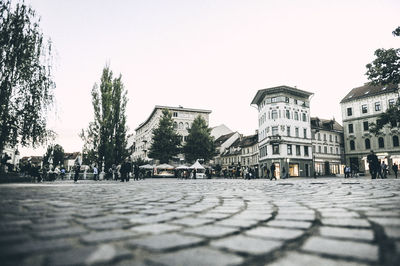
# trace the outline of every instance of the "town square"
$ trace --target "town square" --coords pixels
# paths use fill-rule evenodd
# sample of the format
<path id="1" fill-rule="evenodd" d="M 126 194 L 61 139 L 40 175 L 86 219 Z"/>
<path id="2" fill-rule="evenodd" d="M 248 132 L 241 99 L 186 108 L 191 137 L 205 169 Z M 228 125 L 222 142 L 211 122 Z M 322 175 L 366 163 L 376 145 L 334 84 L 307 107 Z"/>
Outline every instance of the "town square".
<path id="1" fill-rule="evenodd" d="M 400 265 L 400 47 L 399 2 L 394 0 L 347 1 L 237 0 L 173 0 L 125 1 L 87 0 L 83 1 L 19 0 L 0 0 L 0 265 L 275 265 Z"/>

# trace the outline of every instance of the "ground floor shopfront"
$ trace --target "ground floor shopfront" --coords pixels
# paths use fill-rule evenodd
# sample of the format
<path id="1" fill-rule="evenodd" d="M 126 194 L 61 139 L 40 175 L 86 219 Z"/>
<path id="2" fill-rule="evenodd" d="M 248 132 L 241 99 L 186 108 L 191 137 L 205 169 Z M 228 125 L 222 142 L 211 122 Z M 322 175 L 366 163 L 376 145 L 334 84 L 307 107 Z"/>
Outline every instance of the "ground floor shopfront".
<path id="1" fill-rule="evenodd" d="M 368 172 L 369 168 L 368 164 L 367 157 L 369 153 L 365 153 L 361 154 L 348 154 L 346 157 L 346 165 L 353 166 L 355 166 L 358 170 L 359 168 L 359 172 Z M 391 171 L 393 164 L 395 164 L 400 165 L 400 151 L 396 152 L 379 152 L 375 153 L 378 158 L 379 163 L 385 162 L 388 166 L 389 171 Z"/>
<path id="2" fill-rule="evenodd" d="M 344 174 L 344 166 L 340 161 L 334 160 L 321 160 L 315 159 L 315 170 L 318 176 L 319 175 L 331 175 Z"/>
<path id="3" fill-rule="evenodd" d="M 260 162 L 260 175 L 263 179 L 267 177 L 267 169 L 271 170 L 271 165 L 274 164 L 275 166 L 275 175 L 278 179 L 283 178 L 287 175 L 290 177 L 310 177 L 312 172 L 312 160 L 295 159 L 285 158 L 280 158 L 278 159 L 267 159 Z"/>

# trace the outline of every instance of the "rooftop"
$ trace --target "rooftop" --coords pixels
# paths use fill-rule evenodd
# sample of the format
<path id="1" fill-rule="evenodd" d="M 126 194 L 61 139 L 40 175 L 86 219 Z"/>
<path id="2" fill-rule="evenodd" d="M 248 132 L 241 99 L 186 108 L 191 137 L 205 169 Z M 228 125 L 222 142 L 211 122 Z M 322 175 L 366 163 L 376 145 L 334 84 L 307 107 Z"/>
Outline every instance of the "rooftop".
<path id="1" fill-rule="evenodd" d="M 343 103 L 355 100 L 369 97 L 382 94 L 399 91 L 398 90 L 398 85 L 390 84 L 392 85 L 372 85 L 369 83 L 367 83 L 360 87 L 354 88 L 342 99 L 340 103 Z"/>
<path id="2" fill-rule="evenodd" d="M 343 131 L 343 128 L 336 120 L 332 119 L 323 119 L 316 117 L 311 117 L 311 127 L 314 129 L 318 129 L 332 131 L 332 130 L 337 131 Z"/>
<path id="3" fill-rule="evenodd" d="M 283 92 L 296 96 L 308 99 L 313 93 L 302 90 L 284 85 L 280 86 L 268 88 L 267 88 L 259 90 L 258 91 L 252 101 L 251 104 L 257 104 L 257 105 L 264 99 L 265 95 L 272 94 L 280 93 Z"/>

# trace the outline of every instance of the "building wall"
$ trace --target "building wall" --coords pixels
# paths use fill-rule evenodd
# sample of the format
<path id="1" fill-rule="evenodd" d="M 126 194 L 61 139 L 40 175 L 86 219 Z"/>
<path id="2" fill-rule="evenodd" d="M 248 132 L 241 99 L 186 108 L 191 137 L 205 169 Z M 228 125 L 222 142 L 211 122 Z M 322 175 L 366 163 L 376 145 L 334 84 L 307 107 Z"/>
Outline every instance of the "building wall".
<path id="1" fill-rule="evenodd" d="M 392 92 L 354 100 L 349 102 L 341 103 L 342 117 L 343 121 L 344 133 L 345 154 L 346 164 L 357 163 L 360 171 L 364 171 L 368 170 L 366 159 L 366 156 L 369 154 L 370 150 L 374 150 L 380 160 L 384 160 L 390 167 L 395 162 L 400 164 L 400 147 L 395 147 L 393 141 L 393 136 L 400 138 L 400 132 L 385 127 L 382 135 L 376 136 L 368 132 L 368 130 L 364 129 L 364 122 L 375 123 L 378 116 L 388 108 L 389 104 L 389 100 L 396 101 L 399 94 Z M 384 147 L 379 147 L 378 138 L 382 138 L 384 142 Z M 375 103 L 380 102 L 381 108 L 379 111 L 375 110 Z M 362 109 L 363 104 L 367 107 L 367 112 L 363 114 Z M 347 109 L 352 107 L 352 115 L 347 115 Z M 369 139 L 370 143 L 370 147 L 366 147 L 366 139 Z M 348 126 L 352 124 L 353 130 L 351 133 Z M 352 141 L 354 141 L 354 150 L 351 146 Z"/>
<path id="2" fill-rule="evenodd" d="M 343 144 L 343 132 L 339 132 L 332 130 L 328 130 L 320 129 L 314 136 L 312 141 L 313 145 L 314 166 L 317 174 L 322 175 L 339 174 L 343 174 L 344 153 Z"/>

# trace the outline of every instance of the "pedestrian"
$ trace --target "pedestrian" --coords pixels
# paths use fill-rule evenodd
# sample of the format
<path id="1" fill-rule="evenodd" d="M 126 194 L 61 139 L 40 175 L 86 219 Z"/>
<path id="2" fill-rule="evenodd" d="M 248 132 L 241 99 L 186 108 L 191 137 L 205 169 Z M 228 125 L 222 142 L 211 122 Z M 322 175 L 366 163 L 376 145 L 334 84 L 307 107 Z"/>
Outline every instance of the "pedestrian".
<path id="1" fill-rule="evenodd" d="M 80 170 L 81 166 L 80 166 L 79 162 L 76 162 L 74 168 L 74 173 L 75 171 L 74 178 L 74 183 L 77 183 L 78 181 Z"/>
<path id="2" fill-rule="evenodd" d="M 392 169 L 395 175 L 396 180 L 397 179 L 398 173 L 398 166 L 395 162 L 392 167 Z"/>
<path id="3" fill-rule="evenodd" d="M 285 179 L 287 178 L 286 174 L 286 170 L 284 166 L 282 169 L 282 178 Z"/>
<path id="4" fill-rule="evenodd" d="M 96 165 L 96 163 L 93 167 L 93 176 L 95 181 L 98 181 L 99 180 L 98 175 L 98 169 Z"/>
<path id="5" fill-rule="evenodd" d="M 129 181 L 129 177 L 128 177 L 130 170 L 131 167 L 129 162 L 127 157 L 123 163 L 122 163 L 120 168 L 121 182 L 127 181 L 125 182 L 128 182 Z"/>
<path id="6" fill-rule="evenodd" d="M 367 157 L 367 160 L 369 165 L 369 169 L 371 176 L 372 179 L 376 179 L 377 175 L 378 168 L 380 168 L 379 166 L 379 162 L 377 157 L 374 153 L 372 149 Z"/>
<path id="7" fill-rule="evenodd" d="M 66 171 L 64 167 L 63 167 L 62 166 L 60 173 L 61 171 L 61 178 L 63 181 L 66 173 Z"/>
<path id="8" fill-rule="evenodd" d="M 266 173 L 267 171 L 267 179 L 270 179 L 270 171 L 267 167 Z"/>
<path id="9" fill-rule="evenodd" d="M 133 177 L 133 181 L 137 181 L 135 180 L 139 181 L 139 165 L 135 164 L 135 166 L 133 168 L 133 172 L 134 176 Z"/>
<path id="10" fill-rule="evenodd" d="M 277 180 L 276 176 L 275 175 L 275 170 L 276 168 L 274 163 L 272 163 L 270 168 L 271 174 L 271 178 L 270 179 L 272 182 L 272 179 Z"/>
<path id="11" fill-rule="evenodd" d="M 196 169 L 193 169 L 193 179 L 196 179 L 196 175 L 197 173 Z"/>
<path id="12" fill-rule="evenodd" d="M 349 178 L 350 176 L 351 171 L 350 167 L 346 165 L 345 168 L 344 172 L 345 170 L 345 178 Z"/>
<path id="13" fill-rule="evenodd" d="M 387 166 L 383 160 L 380 167 L 381 169 L 381 177 L 385 179 L 387 178 Z"/>

